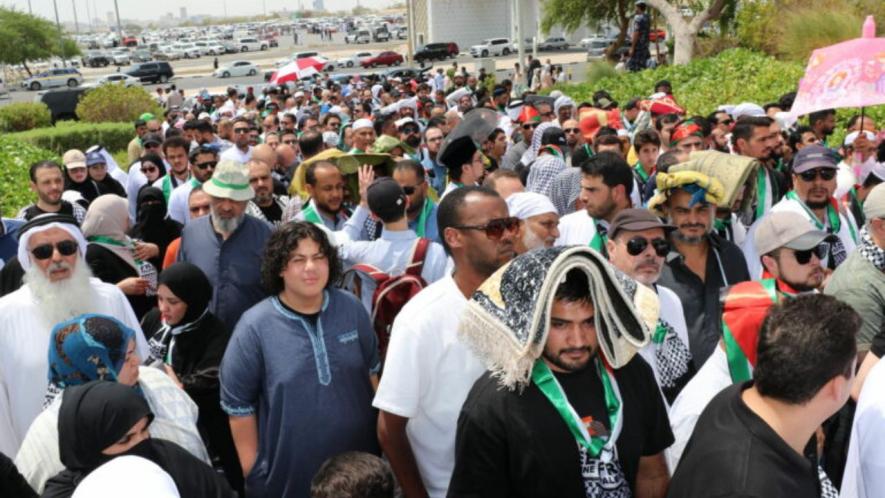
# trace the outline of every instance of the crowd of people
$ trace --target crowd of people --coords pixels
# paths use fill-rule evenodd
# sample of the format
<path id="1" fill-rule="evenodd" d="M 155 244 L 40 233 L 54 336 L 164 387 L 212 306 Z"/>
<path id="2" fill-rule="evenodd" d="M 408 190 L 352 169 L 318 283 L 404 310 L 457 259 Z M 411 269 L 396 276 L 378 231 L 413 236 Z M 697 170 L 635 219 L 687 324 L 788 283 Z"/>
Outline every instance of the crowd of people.
<path id="1" fill-rule="evenodd" d="M 796 118 L 790 112 L 794 93 L 769 103 L 723 104 L 707 116 L 688 116 L 667 80 L 621 104 L 603 89 L 583 103 L 563 94 L 536 95 L 525 79 L 489 84 L 485 76 L 438 70 L 413 79 L 318 79 L 309 85 L 166 95 L 164 116 L 144 115 L 135 121 L 127 169 L 98 145 L 29 165 L 34 202 L 2 222 L 0 265 L 0 495 L 102 498 L 129 488 L 153 497 L 505 497 L 882 496 L 885 485 L 878 460 L 883 439 L 885 323 L 885 142 L 878 124 L 860 114 L 848 121 L 844 140 L 834 144 L 835 111 L 824 110 Z"/>

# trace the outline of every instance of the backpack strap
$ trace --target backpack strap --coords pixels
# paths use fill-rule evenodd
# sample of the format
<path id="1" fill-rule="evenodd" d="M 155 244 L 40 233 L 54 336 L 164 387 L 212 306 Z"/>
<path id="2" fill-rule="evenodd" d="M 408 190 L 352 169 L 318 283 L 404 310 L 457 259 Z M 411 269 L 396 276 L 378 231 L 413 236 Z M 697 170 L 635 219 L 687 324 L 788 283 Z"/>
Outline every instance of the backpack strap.
<path id="1" fill-rule="evenodd" d="M 430 245 L 430 240 L 422 237 L 418 239 L 415 243 L 411 260 L 405 271 L 405 273 L 413 276 L 420 277 L 428 250 Z"/>
<path id="2" fill-rule="evenodd" d="M 354 271 L 365 274 L 373 280 L 378 284 L 379 284 L 391 277 L 387 274 L 376 267 L 372 265 L 362 263 L 360 264 L 353 265 L 349 271 Z"/>

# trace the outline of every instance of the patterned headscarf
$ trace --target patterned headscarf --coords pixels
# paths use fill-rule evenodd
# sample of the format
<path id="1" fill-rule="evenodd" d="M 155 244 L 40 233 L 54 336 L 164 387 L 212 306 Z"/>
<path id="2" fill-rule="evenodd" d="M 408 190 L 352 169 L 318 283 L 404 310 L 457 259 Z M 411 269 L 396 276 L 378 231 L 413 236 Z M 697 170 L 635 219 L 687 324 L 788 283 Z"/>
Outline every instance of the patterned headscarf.
<path id="1" fill-rule="evenodd" d="M 599 348 L 605 361 L 614 368 L 621 368 L 647 343 L 658 319 L 660 306 L 657 296 L 652 290 L 637 283 L 613 267 L 598 253 L 584 245 L 540 249 L 523 254 L 501 268 L 480 286 L 469 301 L 459 327 L 459 335 L 497 378 L 501 386 L 510 389 L 519 389 L 528 384 L 534 363 L 541 355 L 547 340 L 550 323 L 549 315 L 557 288 L 564 280 L 569 271 L 577 269 L 586 273 L 592 297 Z"/>
<path id="2" fill-rule="evenodd" d="M 95 380 L 115 380 L 125 361 L 126 352 L 129 342 L 136 336 L 134 331 L 113 317 L 96 314 L 84 314 L 56 325 L 52 330 L 50 340 L 48 380 L 52 386 L 61 389 Z"/>
<path id="3" fill-rule="evenodd" d="M 725 194 L 725 190 L 723 186 L 717 179 L 695 171 L 679 171 L 672 173 L 659 172 L 656 176 L 657 188 L 658 193 L 648 201 L 648 209 L 660 216 L 667 216 L 662 207 L 667 203 L 671 191 L 675 189 L 681 189 L 693 194 L 692 200 L 689 205 L 693 206 L 699 202 L 705 201 L 715 206 L 720 204 Z"/>

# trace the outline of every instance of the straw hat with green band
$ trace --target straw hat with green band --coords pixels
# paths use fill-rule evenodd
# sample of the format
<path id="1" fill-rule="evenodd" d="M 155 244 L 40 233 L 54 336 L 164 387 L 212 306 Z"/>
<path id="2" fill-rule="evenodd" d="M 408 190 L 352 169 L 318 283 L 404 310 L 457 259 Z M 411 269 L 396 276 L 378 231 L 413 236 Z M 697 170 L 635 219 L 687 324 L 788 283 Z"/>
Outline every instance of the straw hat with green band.
<path id="1" fill-rule="evenodd" d="M 382 135 L 376 139 L 375 142 L 370 149 L 372 153 L 381 154 L 388 154 L 397 147 L 399 147 L 403 150 L 405 154 L 414 154 L 415 149 L 396 138 L 388 135 Z"/>
<path id="2" fill-rule="evenodd" d="M 247 170 L 243 164 L 235 161 L 226 160 L 218 163 L 211 179 L 203 184 L 202 189 L 212 197 L 229 199 L 242 202 L 251 200 L 254 196 L 254 191 L 249 182 Z"/>

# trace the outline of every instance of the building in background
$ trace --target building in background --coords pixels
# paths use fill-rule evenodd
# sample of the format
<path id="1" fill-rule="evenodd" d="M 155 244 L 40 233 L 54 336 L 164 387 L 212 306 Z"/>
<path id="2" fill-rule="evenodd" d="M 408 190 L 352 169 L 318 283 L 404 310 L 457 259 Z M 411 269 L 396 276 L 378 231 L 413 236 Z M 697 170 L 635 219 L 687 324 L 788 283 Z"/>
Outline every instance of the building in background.
<path id="1" fill-rule="evenodd" d="M 187 11 L 186 7 L 180 7 L 180 19 L 183 20 L 187 19 Z"/>

